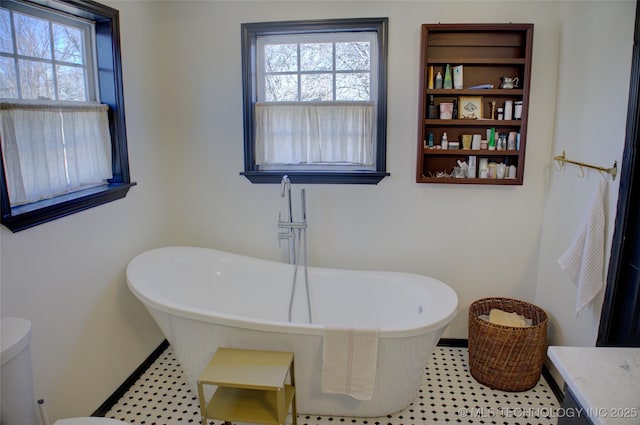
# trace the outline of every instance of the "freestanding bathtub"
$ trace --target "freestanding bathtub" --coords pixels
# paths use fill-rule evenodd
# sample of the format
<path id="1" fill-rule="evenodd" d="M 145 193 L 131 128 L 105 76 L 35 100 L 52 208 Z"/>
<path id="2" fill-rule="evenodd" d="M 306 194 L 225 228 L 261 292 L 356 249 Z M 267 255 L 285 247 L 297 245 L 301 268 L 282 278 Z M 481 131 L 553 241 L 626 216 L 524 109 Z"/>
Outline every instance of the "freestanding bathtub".
<path id="1" fill-rule="evenodd" d="M 427 361 L 446 326 L 455 317 L 458 301 L 456 293 L 444 283 L 428 277 L 407 273 L 342 270 L 310 267 L 308 271 L 313 324 L 308 324 L 303 272 L 299 266 L 293 310 L 292 322 L 287 322 L 294 265 L 253 258 L 212 249 L 189 247 L 166 247 L 145 252 L 135 257 L 127 267 L 128 287 L 144 304 L 169 341 L 190 385 L 195 392 L 198 377 L 218 347 L 227 347 L 294 352 L 298 413 L 362 417 L 382 416 L 402 410 L 415 400 Z M 322 345 L 324 328 L 340 326 L 379 329 L 378 351 L 373 396 L 371 400 L 357 400 L 347 395 L 321 392 Z"/>

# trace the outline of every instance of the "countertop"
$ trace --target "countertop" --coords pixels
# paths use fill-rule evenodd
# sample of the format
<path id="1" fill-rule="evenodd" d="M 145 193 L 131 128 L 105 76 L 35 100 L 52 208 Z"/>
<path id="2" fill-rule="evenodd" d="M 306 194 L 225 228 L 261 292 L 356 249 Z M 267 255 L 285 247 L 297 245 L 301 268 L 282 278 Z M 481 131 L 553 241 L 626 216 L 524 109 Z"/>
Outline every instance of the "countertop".
<path id="1" fill-rule="evenodd" d="M 548 356 L 571 390 L 579 404 L 585 409 L 585 413 L 595 425 L 640 425 L 640 348 L 594 347 L 576 347 L 550 346 L 548 350 Z"/>

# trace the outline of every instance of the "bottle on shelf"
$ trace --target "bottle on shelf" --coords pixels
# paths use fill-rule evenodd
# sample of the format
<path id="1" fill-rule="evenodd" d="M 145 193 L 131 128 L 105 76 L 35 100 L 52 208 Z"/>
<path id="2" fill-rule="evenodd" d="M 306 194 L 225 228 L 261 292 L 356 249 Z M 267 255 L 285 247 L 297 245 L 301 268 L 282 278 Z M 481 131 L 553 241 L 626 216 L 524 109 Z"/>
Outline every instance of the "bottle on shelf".
<path id="1" fill-rule="evenodd" d="M 516 150 L 516 132 L 514 131 L 510 131 L 508 134 L 507 146 L 507 150 Z"/>
<path id="2" fill-rule="evenodd" d="M 445 89 L 452 89 L 453 87 L 452 77 L 451 72 L 450 66 L 451 65 L 447 64 L 445 70 L 445 74 L 444 78 L 443 87 Z"/>
<path id="3" fill-rule="evenodd" d="M 436 107 L 434 101 L 434 96 L 430 94 L 428 109 L 428 119 L 436 119 L 437 117 L 437 112 Z"/>
<path id="4" fill-rule="evenodd" d="M 453 66 L 453 88 L 456 89 L 463 89 L 463 65 Z"/>
<path id="5" fill-rule="evenodd" d="M 514 119 L 519 120 L 520 120 L 522 115 L 522 111 L 523 101 L 515 101 L 514 104 Z"/>
<path id="6" fill-rule="evenodd" d="M 498 134 L 497 137 L 496 150 L 503 151 L 501 150 L 506 150 L 507 147 L 506 134 Z"/>
<path id="7" fill-rule="evenodd" d="M 511 120 L 512 118 L 513 105 L 513 101 L 511 100 L 505 100 L 504 109 L 504 119 L 507 120 Z"/>
<path id="8" fill-rule="evenodd" d="M 441 74 L 439 70 L 435 78 L 435 89 L 442 89 L 443 83 L 442 75 Z"/>
<path id="9" fill-rule="evenodd" d="M 469 156 L 468 160 L 467 177 L 470 178 L 476 178 L 477 157 L 475 156 Z"/>
<path id="10" fill-rule="evenodd" d="M 443 150 L 447 150 L 448 148 L 448 141 L 447 134 L 448 133 L 444 132 L 441 139 L 441 149 Z"/>
<path id="11" fill-rule="evenodd" d="M 488 149 L 490 150 L 494 150 L 496 149 L 495 136 L 495 128 L 491 128 L 488 142 Z"/>
<path id="12" fill-rule="evenodd" d="M 431 66 L 429 67 L 428 78 L 428 89 L 433 89 L 434 87 L 434 79 L 433 70 L 434 72 L 433 66 Z"/>

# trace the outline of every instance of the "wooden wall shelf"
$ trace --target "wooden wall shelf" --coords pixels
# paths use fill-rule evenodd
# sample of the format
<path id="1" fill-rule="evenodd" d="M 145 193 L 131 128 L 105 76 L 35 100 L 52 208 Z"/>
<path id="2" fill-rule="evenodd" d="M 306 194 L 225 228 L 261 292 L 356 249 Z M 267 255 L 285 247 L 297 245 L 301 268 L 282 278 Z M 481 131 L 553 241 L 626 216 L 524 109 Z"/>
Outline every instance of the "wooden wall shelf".
<path id="1" fill-rule="evenodd" d="M 420 99 L 418 125 L 416 182 L 426 183 L 509 185 L 523 185 L 527 129 L 533 34 L 533 24 L 423 24 L 421 33 L 420 84 Z M 436 149 L 425 147 L 430 133 L 434 136 L 434 146 L 440 146 L 442 136 L 446 131 L 449 142 L 458 142 L 462 147 L 462 134 L 481 134 L 481 139 L 486 140 L 486 130 L 491 128 L 499 135 L 518 134 L 519 140 L 515 150 L 490 150 Z M 481 119 L 440 119 L 438 114 L 435 118 L 429 118 L 429 106 L 431 97 L 439 114 L 439 103 L 451 103 L 463 97 L 476 96 L 481 97 L 482 111 Z M 463 88 L 435 88 L 430 86 L 430 75 L 436 76 L 439 71 L 444 79 L 447 64 L 451 67 L 463 65 Z M 492 170 L 502 163 L 516 173 L 514 178 L 497 178 L 493 175 L 481 174 L 479 167 L 480 159 L 486 159 Z M 475 174 L 464 178 L 444 177 L 433 177 L 437 175 L 451 175 L 459 160 L 471 163 L 473 157 L 476 162 Z M 512 120 L 498 119 L 498 108 L 505 106 L 505 102 L 512 103 Z M 502 77 L 518 77 L 518 84 L 512 89 L 501 88 Z M 515 119 L 515 102 L 522 102 L 520 119 Z M 472 89 L 468 88 L 487 84 L 494 85 L 489 89 Z M 495 105 L 492 116 L 492 101 Z"/>

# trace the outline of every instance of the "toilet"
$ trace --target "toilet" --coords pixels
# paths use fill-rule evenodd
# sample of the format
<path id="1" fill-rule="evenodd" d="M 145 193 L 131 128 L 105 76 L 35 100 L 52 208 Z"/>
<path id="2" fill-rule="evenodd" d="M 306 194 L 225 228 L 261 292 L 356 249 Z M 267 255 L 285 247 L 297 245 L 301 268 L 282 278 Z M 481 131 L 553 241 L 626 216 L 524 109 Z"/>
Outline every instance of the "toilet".
<path id="1" fill-rule="evenodd" d="M 0 372 L 1 384 L 1 391 L 0 424 L 5 425 L 37 425 L 36 410 L 33 394 L 30 351 L 31 327 L 31 322 L 26 319 L 14 317 L 5 317 L 0 319 L 1 350 L 0 355 L 1 368 Z M 128 425 L 124 422 L 108 418 L 94 417 L 74 418 L 57 420 L 53 425 Z"/>

